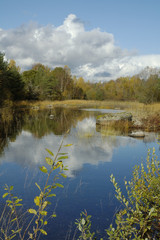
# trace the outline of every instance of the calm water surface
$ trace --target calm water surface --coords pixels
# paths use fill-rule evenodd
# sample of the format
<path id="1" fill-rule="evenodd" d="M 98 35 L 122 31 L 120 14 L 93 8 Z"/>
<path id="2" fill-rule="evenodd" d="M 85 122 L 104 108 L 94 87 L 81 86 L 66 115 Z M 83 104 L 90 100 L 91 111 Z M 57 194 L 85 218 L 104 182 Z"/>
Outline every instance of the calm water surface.
<path id="1" fill-rule="evenodd" d="M 14 185 L 14 190 L 17 195 L 23 198 L 24 208 L 26 209 L 34 206 L 34 196 L 39 194 L 34 182 L 37 182 L 42 186 L 44 182 L 44 174 L 39 171 L 39 167 L 45 164 L 45 158 L 47 155 L 45 147 L 56 153 L 66 129 L 71 129 L 69 135 L 64 139 L 64 144 L 73 143 L 71 147 L 62 149 L 62 153 L 68 151 L 69 159 L 64 160 L 64 165 L 68 165 L 67 178 L 59 181 L 64 185 L 64 189 L 56 189 L 57 197 L 53 200 L 50 213 L 55 212 L 57 216 L 55 219 L 50 220 L 45 229 L 49 235 L 45 238 L 42 235 L 40 239 L 45 239 L 49 240 L 54 239 L 58 240 L 63 239 L 72 239 L 75 231 L 75 219 L 79 218 L 80 212 L 86 209 L 88 213 L 92 215 L 92 226 L 98 238 L 103 237 L 107 239 L 104 231 L 114 220 L 114 215 L 119 205 L 114 196 L 114 189 L 110 181 L 110 175 L 113 173 L 123 190 L 123 181 L 125 177 L 129 180 L 134 166 L 145 160 L 148 148 L 156 148 L 157 155 L 159 155 L 159 146 L 157 143 L 157 134 L 151 133 L 143 139 L 135 139 L 107 129 L 99 129 L 96 125 L 95 117 L 99 113 L 90 109 L 86 110 L 74 110 L 57 108 L 43 111 L 26 109 L 27 110 L 8 110 L 5 114 L 1 114 L 0 137 L 0 142 L 1 146 L 0 151 L 0 182 L 2 187 L 6 183 L 9 185 Z"/>

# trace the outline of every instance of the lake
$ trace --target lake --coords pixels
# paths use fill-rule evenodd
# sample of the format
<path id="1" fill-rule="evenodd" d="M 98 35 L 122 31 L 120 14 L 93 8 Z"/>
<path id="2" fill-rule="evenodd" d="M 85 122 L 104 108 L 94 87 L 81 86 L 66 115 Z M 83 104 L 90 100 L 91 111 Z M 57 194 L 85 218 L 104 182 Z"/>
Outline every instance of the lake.
<path id="1" fill-rule="evenodd" d="M 67 240 L 72 239 L 75 233 L 75 220 L 79 218 L 81 212 L 86 210 L 88 214 L 92 215 L 92 227 L 98 238 L 103 237 L 107 239 L 105 231 L 114 220 L 114 216 L 119 206 L 119 204 L 115 198 L 114 188 L 110 180 L 110 175 L 113 174 L 121 187 L 124 191 L 124 179 L 130 180 L 133 167 L 146 159 L 148 149 L 155 147 L 157 155 L 159 156 L 159 146 L 157 142 L 158 133 L 149 133 L 145 138 L 141 139 L 132 138 L 118 131 L 118 133 L 112 129 L 99 129 L 96 125 L 96 116 L 110 110 L 82 109 L 54 108 L 45 110 L 23 109 L 6 109 L 6 112 L 1 113 L 0 138 L 0 160 L 1 166 L 0 170 L 1 196 L 4 192 L 3 187 L 6 184 L 14 186 L 14 193 L 18 196 L 23 199 L 24 209 L 34 208 L 34 197 L 40 193 L 35 184 L 36 181 L 41 187 L 45 180 L 45 174 L 40 171 L 39 167 L 45 164 L 45 158 L 48 154 L 45 149 L 50 149 L 55 155 L 66 131 L 70 128 L 70 132 L 64 140 L 64 144 L 72 144 L 72 146 L 62 148 L 62 153 L 67 151 L 69 158 L 64 160 L 64 165 L 68 167 L 67 175 L 67 179 L 61 178 L 58 182 L 64 185 L 64 188 L 57 188 L 55 192 L 57 196 L 52 200 L 52 204 L 48 209 L 49 214 L 55 213 L 57 217 L 49 220 L 45 228 L 48 234 L 45 238 L 42 234 L 40 238 L 49 240 L 54 239 L 59 240 L 63 239 Z"/>

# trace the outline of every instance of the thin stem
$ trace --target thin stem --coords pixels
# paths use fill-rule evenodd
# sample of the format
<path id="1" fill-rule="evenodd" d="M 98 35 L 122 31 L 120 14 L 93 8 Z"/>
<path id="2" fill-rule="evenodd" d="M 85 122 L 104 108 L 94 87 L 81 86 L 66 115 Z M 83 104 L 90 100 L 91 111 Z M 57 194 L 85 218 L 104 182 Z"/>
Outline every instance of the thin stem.
<path id="1" fill-rule="evenodd" d="M 59 153 L 62 147 L 65 136 L 65 134 L 63 137 L 60 145 L 56 155 L 54 159 L 54 162 L 51 168 L 49 173 L 48 174 L 48 175 L 44 188 L 42 192 L 43 193 L 42 198 L 41 205 L 39 207 L 38 211 L 39 215 L 38 216 L 36 229 L 34 231 L 35 235 L 34 236 L 34 240 L 36 240 L 38 231 L 39 229 L 40 213 L 41 210 L 43 210 L 42 208 L 43 204 L 45 201 L 47 197 L 46 195 L 45 197 L 46 187 L 47 187 L 50 176 L 53 171 L 53 167 L 57 159 Z M 54 177 L 54 181 L 55 183 L 55 179 Z M 54 182 L 52 185 L 53 187 Z"/>

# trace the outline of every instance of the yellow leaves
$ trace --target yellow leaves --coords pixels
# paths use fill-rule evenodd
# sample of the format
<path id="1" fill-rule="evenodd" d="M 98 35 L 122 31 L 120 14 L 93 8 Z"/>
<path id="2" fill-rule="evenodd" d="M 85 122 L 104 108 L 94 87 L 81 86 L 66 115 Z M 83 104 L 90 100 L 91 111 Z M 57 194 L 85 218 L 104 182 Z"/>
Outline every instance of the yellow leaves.
<path id="1" fill-rule="evenodd" d="M 43 235 L 47 235 L 47 232 L 45 230 L 41 229 L 40 230 Z"/>
<path id="2" fill-rule="evenodd" d="M 64 188 L 64 186 L 62 184 L 58 183 L 55 184 L 57 187 Z"/>
<path id="3" fill-rule="evenodd" d="M 43 211 L 44 210 L 48 204 L 48 203 L 49 202 L 45 201 L 42 206 Z"/>
<path id="4" fill-rule="evenodd" d="M 29 213 L 37 215 L 37 211 L 34 209 L 30 209 L 32 208 L 28 209 L 28 211 Z"/>
<path id="5" fill-rule="evenodd" d="M 40 213 L 41 215 L 46 216 L 47 215 L 47 211 L 40 211 Z"/>
<path id="6" fill-rule="evenodd" d="M 62 173 L 61 172 L 61 176 L 64 178 L 67 178 L 67 175 L 66 175 Z"/>
<path id="7" fill-rule="evenodd" d="M 46 197 L 53 197 L 54 196 L 55 198 L 56 194 L 50 194 Z"/>
<path id="8" fill-rule="evenodd" d="M 53 161 L 50 157 L 46 157 L 45 159 L 47 164 L 51 166 L 52 166 L 54 162 Z"/>
<path id="9" fill-rule="evenodd" d="M 45 150 L 48 152 L 53 158 L 54 156 L 53 152 L 48 149 Z"/>
<path id="10" fill-rule="evenodd" d="M 35 204 L 38 206 L 40 206 L 40 199 L 37 195 L 34 199 Z"/>
<path id="11" fill-rule="evenodd" d="M 2 198 L 4 198 L 10 193 L 6 193 L 4 194 L 3 194 Z"/>
<path id="12" fill-rule="evenodd" d="M 59 168 L 60 166 L 61 170 L 63 168 L 63 164 L 62 161 L 58 161 L 54 167 L 53 166 L 53 170 Z"/>
<path id="13" fill-rule="evenodd" d="M 42 191 L 39 185 L 37 184 L 39 183 L 35 183 L 35 184 L 40 191 Z"/>
<path id="14" fill-rule="evenodd" d="M 40 166 L 40 170 L 45 173 L 49 172 L 48 171 L 46 167 L 42 166 L 41 168 Z"/>
<path id="15" fill-rule="evenodd" d="M 62 156 L 58 158 L 59 159 L 57 160 L 68 159 L 68 156 Z"/>
<path id="16" fill-rule="evenodd" d="M 74 145 L 72 144 L 68 144 L 64 145 L 64 147 L 68 147 Z"/>

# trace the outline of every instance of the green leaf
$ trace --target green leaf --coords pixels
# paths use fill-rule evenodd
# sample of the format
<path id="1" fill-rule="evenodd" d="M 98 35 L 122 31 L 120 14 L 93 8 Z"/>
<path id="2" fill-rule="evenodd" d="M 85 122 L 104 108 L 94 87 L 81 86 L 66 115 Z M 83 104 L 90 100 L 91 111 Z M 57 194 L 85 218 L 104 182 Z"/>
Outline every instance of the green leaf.
<path id="1" fill-rule="evenodd" d="M 56 194 L 50 194 L 46 197 L 53 197 L 54 196 L 55 198 Z"/>
<path id="2" fill-rule="evenodd" d="M 28 209 L 28 211 L 29 213 L 37 215 L 37 211 L 34 209 Z"/>
<path id="3" fill-rule="evenodd" d="M 58 155 L 67 155 L 69 153 L 58 153 Z"/>
<path id="4" fill-rule="evenodd" d="M 68 144 L 64 145 L 64 147 L 68 147 L 74 145 L 72 144 Z"/>
<path id="5" fill-rule="evenodd" d="M 59 160 L 64 159 L 68 159 L 68 156 L 62 156 L 57 159 Z"/>
<path id="6" fill-rule="evenodd" d="M 63 168 L 64 171 L 68 171 L 68 168 L 66 167 Z"/>
<path id="7" fill-rule="evenodd" d="M 63 188 L 65 187 L 61 184 L 57 183 L 55 185 L 58 187 Z"/>
<path id="8" fill-rule="evenodd" d="M 35 184 L 40 191 L 42 191 L 39 185 L 37 184 L 39 183 L 35 183 Z"/>
<path id="9" fill-rule="evenodd" d="M 40 230 L 43 235 L 47 235 L 47 232 L 45 230 L 41 229 Z"/>
<path id="10" fill-rule="evenodd" d="M 10 186 L 10 191 L 14 190 L 13 189 L 13 186 Z"/>
<path id="11" fill-rule="evenodd" d="M 51 166 L 52 166 L 54 162 L 53 161 L 51 158 L 47 157 L 45 159 L 47 164 Z"/>
<path id="12" fill-rule="evenodd" d="M 67 175 L 66 175 L 62 173 L 61 172 L 61 176 L 65 178 L 67 178 Z"/>
<path id="13" fill-rule="evenodd" d="M 53 214 L 50 216 L 55 218 L 56 216 L 56 214 Z"/>
<path id="14" fill-rule="evenodd" d="M 10 239 L 10 240 L 14 238 L 16 235 L 17 234 L 15 234 L 11 236 Z"/>
<path id="15" fill-rule="evenodd" d="M 47 225 L 48 222 L 46 221 L 45 220 L 44 225 Z"/>
<path id="16" fill-rule="evenodd" d="M 17 218 L 15 218 L 11 220 L 11 222 L 15 221 Z"/>
<path id="17" fill-rule="evenodd" d="M 40 166 L 40 170 L 45 173 L 49 172 L 48 171 L 46 167 L 42 166 L 41 168 Z"/>
<path id="18" fill-rule="evenodd" d="M 3 194 L 2 198 L 4 198 L 10 193 L 6 193 L 4 194 Z"/>
<path id="19" fill-rule="evenodd" d="M 53 152 L 48 149 L 45 150 L 52 156 L 54 156 Z"/>

